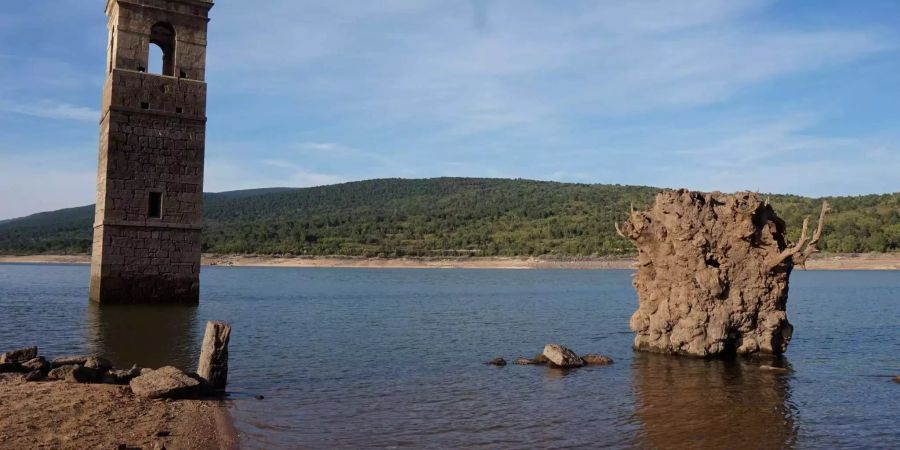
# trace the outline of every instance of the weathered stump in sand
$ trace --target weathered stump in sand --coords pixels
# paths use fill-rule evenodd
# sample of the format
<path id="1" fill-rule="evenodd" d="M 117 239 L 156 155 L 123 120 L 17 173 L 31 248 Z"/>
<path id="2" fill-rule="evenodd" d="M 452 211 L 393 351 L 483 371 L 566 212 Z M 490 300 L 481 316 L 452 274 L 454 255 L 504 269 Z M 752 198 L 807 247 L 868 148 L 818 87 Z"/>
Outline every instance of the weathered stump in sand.
<path id="1" fill-rule="evenodd" d="M 758 352 L 779 354 L 785 351 L 794 330 L 786 316 L 789 276 L 794 266 L 803 264 L 816 249 L 828 207 L 827 202 L 823 205 L 817 229 L 811 240 L 807 238 L 808 218 L 804 223 L 800 241 L 790 247 L 785 240 L 785 225 L 765 199 L 747 191 L 730 195 L 719 193 L 701 193 L 679 190 L 660 193 L 649 211 L 632 211 L 628 220 L 617 232 L 635 244 L 638 250 L 638 269 L 633 280 L 639 299 L 639 307 L 630 320 L 630 327 L 636 333 L 634 344 L 637 349 L 669 353 L 709 356 L 728 353 L 749 354 Z"/>
<path id="2" fill-rule="evenodd" d="M 219 390 L 224 390 L 227 382 L 228 362 L 228 344 L 230 336 L 231 328 L 227 323 L 220 321 L 209 321 L 207 323 L 198 366 L 197 374 L 208 382 L 212 388 Z"/>

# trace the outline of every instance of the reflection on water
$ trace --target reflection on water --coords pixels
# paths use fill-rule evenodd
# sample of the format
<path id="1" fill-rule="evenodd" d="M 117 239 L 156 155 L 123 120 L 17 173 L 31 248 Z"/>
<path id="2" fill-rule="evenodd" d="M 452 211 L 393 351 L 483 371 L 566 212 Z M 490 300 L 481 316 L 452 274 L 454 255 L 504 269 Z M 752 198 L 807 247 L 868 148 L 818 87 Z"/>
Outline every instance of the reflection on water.
<path id="1" fill-rule="evenodd" d="M 635 353 L 632 363 L 636 418 L 642 429 L 635 438 L 637 446 L 649 448 L 791 448 L 795 446 L 798 431 L 790 398 L 790 365 L 783 359 L 776 363 L 745 360 L 708 360 L 643 353 Z M 788 368 L 787 374 L 759 369 L 760 364 L 775 364 Z"/>
<path id="2" fill-rule="evenodd" d="M 98 305 L 90 301 L 87 317 L 90 347 L 92 352 L 110 358 L 118 367 L 128 367 L 133 364 L 154 368 L 171 365 L 187 370 L 194 370 L 196 365 L 197 345 L 197 308 L 183 305 L 164 306 L 150 305 Z"/>

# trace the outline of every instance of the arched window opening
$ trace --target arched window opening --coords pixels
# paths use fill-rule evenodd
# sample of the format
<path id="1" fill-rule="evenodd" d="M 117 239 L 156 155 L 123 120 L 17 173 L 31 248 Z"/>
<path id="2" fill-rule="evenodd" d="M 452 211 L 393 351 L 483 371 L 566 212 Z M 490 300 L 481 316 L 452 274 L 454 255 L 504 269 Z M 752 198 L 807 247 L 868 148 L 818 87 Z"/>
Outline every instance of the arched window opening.
<path id="1" fill-rule="evenodd" d="M 151 43 L 149 48 L 149 52 L 148 73 L 159 74 L 164 74 L 164 60 L 165 56 L 163 50 L 156 44 Z"/>
<path id="2" fill-rule="evenodd" d="M 150 41 L 149 62 L 150 72 L 174 77 L 175 69 L 175 29 L 168 23 L 161 22 L 151 26 Z M 155 50 L 159 52 L 154 55 Z"/>

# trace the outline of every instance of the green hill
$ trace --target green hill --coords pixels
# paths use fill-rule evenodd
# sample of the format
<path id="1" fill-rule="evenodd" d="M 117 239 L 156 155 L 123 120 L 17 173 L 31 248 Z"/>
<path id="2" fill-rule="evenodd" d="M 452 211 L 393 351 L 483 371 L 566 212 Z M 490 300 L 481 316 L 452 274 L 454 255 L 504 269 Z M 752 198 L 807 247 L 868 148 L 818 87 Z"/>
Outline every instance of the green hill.
<path id="1" fill-rule="evenodd" d="M 373 256 L 597 256 L 633 253 L 631 245 L 614 234 L 613 222 L 624 220 L 630 204 L 645 208 L 660 189 L 650 187 L 576 184 L 523 180 L 452 178 L 430 179 L 380 179 L 311 188 L 275 188 L 205 194 L 203 248 L 205 252 L 222 253 Z M 827 197 L 834 211 L 829 217 L 820 249 L 834 252 L 900 251 L 900 193 L 849 197 Z M 92 204 L 0 222 L 0 254 L 81 253 L 90 251 L 93 210 Z M 796 238 L 804 215 L 816 216 L 822 199 L 773 194 L 771 201 L 779 215 L 787 221 L 792 238 Z"/>

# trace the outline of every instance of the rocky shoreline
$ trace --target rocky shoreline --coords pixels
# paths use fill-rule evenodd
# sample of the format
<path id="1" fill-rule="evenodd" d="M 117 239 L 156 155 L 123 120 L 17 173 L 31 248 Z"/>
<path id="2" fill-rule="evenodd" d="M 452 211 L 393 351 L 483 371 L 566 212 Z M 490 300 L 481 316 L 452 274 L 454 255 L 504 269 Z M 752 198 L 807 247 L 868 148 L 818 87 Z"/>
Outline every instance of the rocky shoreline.
<path id="1" fill-rule="evenodd" d="M 60 381 L 26 382 L 21 374 L 0 374 L 0 449 L 29 449 L 33 448 L 74 449 L 98 448 L 103 449 L 234 449 L 238 448 L 238 436 L 232 425 L 226 404 L 221 400 L 188 400 L 148 399 L 136 396 L 125 385 L 71 383 Z"/>
<path id="2" fill-rule="evenodd" d="M 64 356 L 48 359 L 38 354 L 38 347 L 27 347 L 0 354 L 0 448 L 132 448 L 161 450 L 168 448 L 215 449 L 237 448 L 238 439 L 228 414 L 224 395 L 225 377 L 227 373 L 227 336 L 231 327 L 221 322 L 209 322 L 197 374 L 169 366 L 153 369 L 134 366 L 128 369 L 117 369 L 111 361 L 99 355 Z M 218 340 L 210 338 L 210 329 L 223 338 Z"/>

